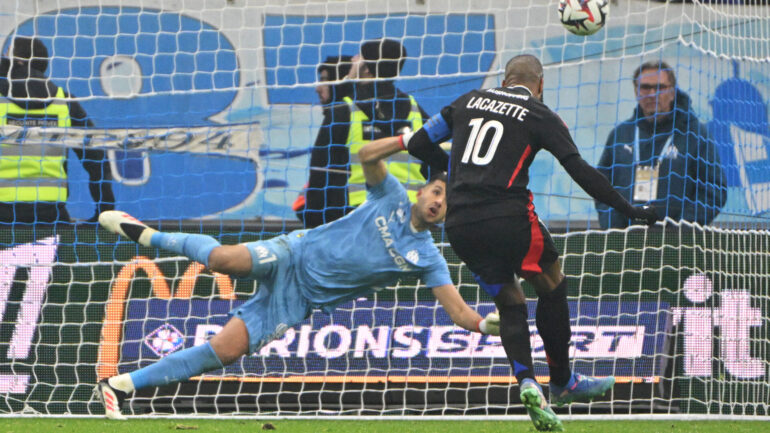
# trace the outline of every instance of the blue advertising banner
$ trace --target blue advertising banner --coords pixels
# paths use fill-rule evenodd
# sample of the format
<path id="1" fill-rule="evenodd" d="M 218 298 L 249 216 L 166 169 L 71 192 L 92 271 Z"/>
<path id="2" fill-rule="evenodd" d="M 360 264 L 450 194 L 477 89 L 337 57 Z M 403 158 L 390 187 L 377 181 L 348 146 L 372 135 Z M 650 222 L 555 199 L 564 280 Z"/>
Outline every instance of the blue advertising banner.
<path id="1" fill-rule="evenodd" d="M 387 381 L 510 382 L 511 378 L 510 366 L 498 337 L 469 332 L 454 325 L 445 311 L 432 302 L 390 302 L 357 301 L 342 305 L 331 315 L 318 312 L 254 354 L 205 378 L 215 380 L 224 376 L 253 381 L 269 380 L 306 381 Z M 570 303 L 572 322 L 572 354 L 575 372 L 599 376 L 616 375 L 619 381 L 656 382 L 663 373 L 667 335 L 671 324 L 668 304 L 653 302 L 610 302 L 580 301 Z M 119 367 L 121 374 L 146 366 L 173 352 L 204 343 L 211 336 L 217 333 L 228 319 L 227 312 L 245 301 L 213 299 L 144 299 L 128 301 Z M 531 320 L 531 339 L 537 376 L 547 377 L 548 373 L 545 358 L 543 344 Z M 491 302 L 471 306 L 483 315 L 495 309 Z M 535 301 L 529 303 L 530 317 L 534 317 Z"/>

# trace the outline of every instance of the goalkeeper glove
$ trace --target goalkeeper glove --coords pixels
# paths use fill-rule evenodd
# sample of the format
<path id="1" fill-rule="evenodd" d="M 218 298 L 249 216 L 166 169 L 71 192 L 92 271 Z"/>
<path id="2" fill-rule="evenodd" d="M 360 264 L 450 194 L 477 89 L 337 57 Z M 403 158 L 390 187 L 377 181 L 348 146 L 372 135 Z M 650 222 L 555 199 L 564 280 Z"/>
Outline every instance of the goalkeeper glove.
<path id="1" fill-rule="evenodd" d="M 479 322 L 478 327 L 479 332 L 483 334 L 499 336 L 500 334 L 500 320 L 499 313 L 496 311 L 488 314 Z"/>

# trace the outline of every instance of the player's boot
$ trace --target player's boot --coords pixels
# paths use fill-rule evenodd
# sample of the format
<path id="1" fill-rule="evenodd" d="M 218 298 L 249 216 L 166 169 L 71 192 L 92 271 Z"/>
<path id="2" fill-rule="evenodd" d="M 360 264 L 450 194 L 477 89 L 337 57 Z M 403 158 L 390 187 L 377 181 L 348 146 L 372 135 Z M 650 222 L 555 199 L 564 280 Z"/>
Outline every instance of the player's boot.
<path id="1" fill-rule="evenodd" d="M 150 239 L 156 231 L 125 212 L 112 210 L 103 212 L 99 215 L 99 222 L 105 229 L 128 238 L 144 246 L 150 246 Z"/>
<path id="2" fill-rule="evenodd" d="M 594 398 L 598 396 L 603 395 L 614 385 L 615 381 L 614 375 L 603 378 L 590 377 L 574 373 L 569 381 L 566 385 L 561 387 L 550 384 L 550 394 L 551 402 L 559 406 L 576 402 L 589 402 Z"/>
<path id="3" fill-rule="evenodd" d="M 121 407 L 127 396 L 127 393 L 116 389 L 110 386 L 107 379 L 102 379 L 97 385 L 94 391 L 97 397 L 103 404 L 106 418 L 116 420 L 126 420 L 127 418 L 122 414 Z"/>
<path id="4" fill-rule="evenodd" d="M 520 398 L 526 409 L 535 427 L 539 431 L 564 431 L 563 425 L 556 415 L 550 407 L 545 397 L 539 384 L 531 379 L 524 379 L 520 386 Z"/>

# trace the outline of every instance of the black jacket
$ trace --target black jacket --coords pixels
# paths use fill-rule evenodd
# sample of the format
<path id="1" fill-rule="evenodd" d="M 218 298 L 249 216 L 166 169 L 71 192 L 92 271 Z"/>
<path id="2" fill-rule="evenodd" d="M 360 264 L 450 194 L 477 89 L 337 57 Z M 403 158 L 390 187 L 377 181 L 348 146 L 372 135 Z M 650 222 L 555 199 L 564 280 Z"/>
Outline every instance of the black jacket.
<path id="1" fill-rule="evenodd" d="M 667 216 L 677 221 L 682 220 L 707 225 L 717 216 L 725 202 L 727 191 L 723 174 L 713 140 L 709 138 L 706 128 L 698 120 L 691 108 L 689 95 L 677 89 L 672 115 L 665 120 L 650 122 L 642 117 L 638 105 L 631 118 L 617 125 L 609 135 L 597 168 L 609 179 L 619 193 L 629 201 L 633 202 L 635 168 L 634 151 L 636 131 L 639 130 L 639 164 L 651 165 L 659 163 L 659 178 L 656 199 L 652 202 L 661 217 Z M 622 228 L 629 226 L 629 218 L 601 203 L 597 202 L 596 206 L 601 228 Z M 674 149 L 670 149 L 664 156 L 660 154 L 672 133 Z"/>

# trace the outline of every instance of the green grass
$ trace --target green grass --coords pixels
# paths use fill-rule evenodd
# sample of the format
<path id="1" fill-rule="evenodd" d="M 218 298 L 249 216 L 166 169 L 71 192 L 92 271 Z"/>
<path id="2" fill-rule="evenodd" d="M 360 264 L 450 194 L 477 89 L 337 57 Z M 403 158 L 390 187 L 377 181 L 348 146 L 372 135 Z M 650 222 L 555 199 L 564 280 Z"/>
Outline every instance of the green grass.
<path id="1" fill-rule="evenodd" d="M 398 421 L 380 420 L 376 421 L 336 420 L 252 420 L 141 419 L 120 422 L 100 419 L 33 418 L 0 418 L 0 433 L 135 433 L 192 432 L 253 433 L 259 431 L 271 432 L 312 433 L 320 432 L 339 433 L 465 433 L 482 432 L 487 433 L 536 432 L 530 423 L 521 421 L 448 421 L 432 420 Z M 564 421 L 566 432 L 585 433 L 619 432 L 626 433 L 680 433 L 687 432 L 710 433 L 735 433 L 766 432 L 768 427 L 766 422 L 758 421 L 737 422 L 733 421 Z"/>

